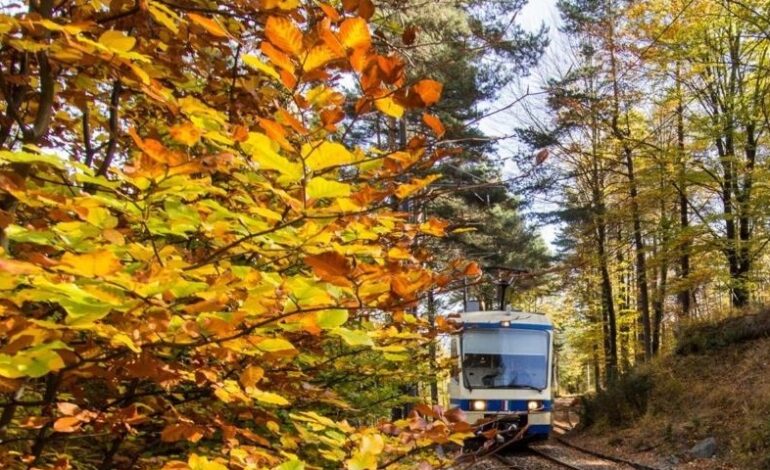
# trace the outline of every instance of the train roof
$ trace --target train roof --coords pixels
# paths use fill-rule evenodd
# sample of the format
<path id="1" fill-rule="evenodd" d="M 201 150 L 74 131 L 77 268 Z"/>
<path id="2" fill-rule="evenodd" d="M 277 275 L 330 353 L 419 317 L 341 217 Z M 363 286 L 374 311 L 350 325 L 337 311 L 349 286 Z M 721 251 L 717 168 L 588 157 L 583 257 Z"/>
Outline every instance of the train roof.
<path id="1" fill-rule="evenodd" d="M 516 309 L 509 311 L 478 311 L 461 313 L 459 322 L 463 323 L 482 324 L 498 324 L 505 321 L 515 324 L 552 325 L 552 323 L 547 316 L 541 313 L 517 311 Z"/>

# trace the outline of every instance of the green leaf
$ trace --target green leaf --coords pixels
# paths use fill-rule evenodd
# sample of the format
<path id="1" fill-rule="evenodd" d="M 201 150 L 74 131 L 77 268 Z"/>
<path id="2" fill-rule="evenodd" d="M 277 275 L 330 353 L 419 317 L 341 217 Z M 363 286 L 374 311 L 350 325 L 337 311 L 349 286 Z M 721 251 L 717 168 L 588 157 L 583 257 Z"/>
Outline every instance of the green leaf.
<path id="1" fill-rule="evenodd" d="M 357 330 L 352 330 L 340 327 L 332 329 L 331 333 L 340 337 L 350 346 L 373 346 L 374 344 L 372 340 L 365 331 Z"/>
<path id="2" fill-rule="evenodd" d="M 20 351 L 14 355 L 0 354 L 0 376 L 11 378 L 29 377 L 36 378 L 41 377 L 51 372 L 62 369 L 65 365 L 60 355 L 54 351 L 61 349 L 70 350 L 72 349 L 64 343 L 59 340 L 39 345 Z"/>
<path id="3" fill-rule="evenodd" d="M 273 468 L 275 470 L 305 470 L 305 463 L 299 460 L 291 460 L 286 462 L 285 462 L 278 466 Z"/>
<path id="4" fill-rule="evenodd" d="M 341 309 L 335 309 L 331 310 L 326 310 L 316 313 L 316 322 L 319 327 L 326 329 L 336 328 L 344 324 L 347 320 L 349 315 L 347 310 Z"/>
<path id="5" fill-rule="evenodd" d="M 265 352 L 274 352 L 296 350 L 292 343 L 284 339 L 278 338 L 270 338 L 261 341 L 257 344 L 257 348 Z"/>
<path id="6" fill-rule="evenodd" d="M 65 165 L 62 158 L 52 155 L 23 152 L 0 151 L 0 163 L 41 163 L 49 165 L 61 170 L 65 170 Z"/>

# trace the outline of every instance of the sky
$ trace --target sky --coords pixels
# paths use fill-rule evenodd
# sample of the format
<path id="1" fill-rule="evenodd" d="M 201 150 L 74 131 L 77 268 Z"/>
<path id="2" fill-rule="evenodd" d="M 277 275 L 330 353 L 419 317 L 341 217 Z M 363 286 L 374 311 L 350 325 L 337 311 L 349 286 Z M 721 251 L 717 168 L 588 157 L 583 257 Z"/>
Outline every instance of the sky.
<path id="1" fill-rule="evenodd" d="M 553 63 L 559 44 L 560 34 L 558 30 L 559 16 L 556 6 L 557 0 L 531 0 L 521 11 L 518 23 L 526 30 L 537 31 L 543 23 L 549 28 L 550 45 L 542 62 Z M 487 112 L 504 107 L 524 95 L 528 89 L 530 93 L 540 91 L 548 73 L 544 68 L 533 71 L 531 75 L 525 78 L 519 83 L 513 83 L 503 90 L 495 102 L 487 103 Z M 526 124 L 526 114 L 522 106 L 515 106 L 510 109 L 484 119 L 479 124 L 482 131 L 489 136 L 499 136 L 510 135 L 516 126 Z M 517 177 L 518 171 L 515 165 L 511 162 L 510 157 L 519 151 L 519 145 L 513 138 L 500 141 L 498 151 L 500 157 L 504 159 L 504 179 Z M 541 237 L 551 247 L 557 234 L 558 227 L 551 225 L 542 225 L 538 227 Z M 535 201 L 534 209 L 540 211 L 554 208 L 548 204 L 544 201 Z M 524 98 L 530 105 L 535 98 Z"/>

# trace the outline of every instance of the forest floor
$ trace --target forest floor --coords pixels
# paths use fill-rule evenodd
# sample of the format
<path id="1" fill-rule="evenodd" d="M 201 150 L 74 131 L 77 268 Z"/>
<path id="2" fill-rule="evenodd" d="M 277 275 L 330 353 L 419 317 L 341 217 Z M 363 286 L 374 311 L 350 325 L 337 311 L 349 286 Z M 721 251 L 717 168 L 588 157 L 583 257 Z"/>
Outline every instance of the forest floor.
<path id="1" fill-rule="evenodd" d="M 602 420 L 587 429 L 566 433 L 570 442 L 611 455 L 616 455 L 657 468 L 686 469 L 770 469 L 770 358 L 770 338 L 742 342 L 696 354 L 664 357 L 649 364 L 641 371 L 650 378 L 651 388 L 645 393 L 646 413 L 621 426 Z M 714 456 L 710 458 L 693 458 L 692 446 L 712 438 L 716 443 Z M 576 424 L 578 413 L 574 410 L 562 410 L 556 419 L 568 426 Z"/>

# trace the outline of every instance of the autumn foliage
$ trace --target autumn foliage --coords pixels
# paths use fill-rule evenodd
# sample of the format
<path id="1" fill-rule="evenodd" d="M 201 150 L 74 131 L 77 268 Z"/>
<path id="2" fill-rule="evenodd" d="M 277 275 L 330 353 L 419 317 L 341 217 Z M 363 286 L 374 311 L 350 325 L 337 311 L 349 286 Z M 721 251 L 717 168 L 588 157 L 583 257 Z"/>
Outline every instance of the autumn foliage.
<path id="1" fill-rule="evenodd" d="M 0 120 L 0 291 L 0 465 L 4 468 L 71 468 L 262 469 L 415 467 L 435 461 L 420 449 L 462 438 L 469 427 L 455 414 L 422 406 L 407 419 L 387 423 L 361 417 L 354 422 L 343 419 L 351 408 L 330 384 L 317 379 L 347 355 L 372 354 L 384 365 L 407 361 L 438 334 L 415 315 L 416 302 L 427 289 L 446 289 L 454 272 L 434 273 L 426 268 L 430 253 L 420 247 L 421 237 L 443 235 L 446 223 L 411 216 L 404 201 L 417 196 L 436 178 L 429 169 L 442 153 L 426 151 L 426 142 L 443 133 L 442 123 L 425 109 L 440 99 L 441 85 L 433 80 L 406 82 L 404 61 L 378 42 L 368 21 L 375 11 L 369 0 L 329 4 L 299 0 L 207 1 L 126 0 L 79 2 L 38 1 L 6 8 L 0 19 L 0 88 L 3 114 Z M 396 120 L 411 112 L 420 113 L 431 130 L 411 138 L 406 149 L 348 145 L 348 131 L 356 120 L 375 112 Z"/>

